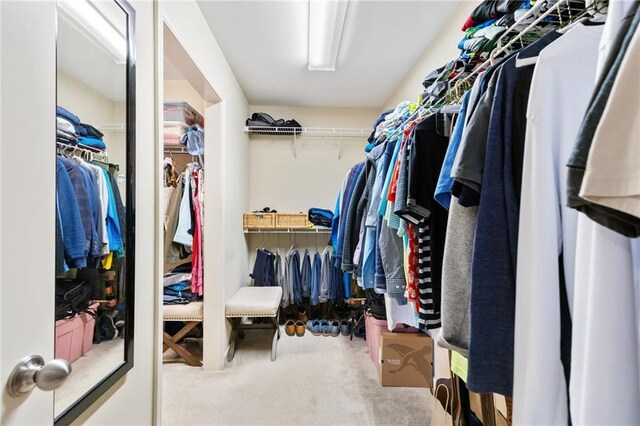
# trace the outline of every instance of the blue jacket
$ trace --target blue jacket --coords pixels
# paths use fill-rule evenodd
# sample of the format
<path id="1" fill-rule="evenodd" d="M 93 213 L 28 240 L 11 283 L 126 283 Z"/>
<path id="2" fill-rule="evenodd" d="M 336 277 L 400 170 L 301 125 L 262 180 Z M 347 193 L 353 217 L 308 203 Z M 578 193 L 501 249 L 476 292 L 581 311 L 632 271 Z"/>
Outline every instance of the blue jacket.
<path id="1" fill-rule="evenodd" d="M 87 241 L 89 255 L 95 256 L 100 254 L 100 245 L 97 239 L 97 235 L 94 218 L 94 208 L 93 203 L 95 200 L 95 190 L 89 177 L 85 178 L 84 171 L 75 160 L 62 157 L 58 157 L 65 167 L 72 184 L 76 197 L 85 234 Z"/>
<path id="2" fill-rule="evenodd" d="M 342 204 L 340 208 L 340 215 L 341 215 L 335 249 L 336 259 L 338 266 L 342 266 L 342 261 L 346 224 L 347 222 L 346 215 L 356 183 L 358 177 L 364 168 L 364 161 L 354 166 L 354 173 L 348 183 L 343 194 Z"/>
<path id="3" fill-rule="evenodd" d="M 56 185 L 57 193 L 57 204 L 60 217 L 63 244 L 66 257 L 72 262 L 71 267 L 84 268 L 87 266 L 86 260 L 88 253 L 88 248 L 87 241 L 83 227 L 77 200 L 70 178 L 62 161 L 57 159 Z"/>

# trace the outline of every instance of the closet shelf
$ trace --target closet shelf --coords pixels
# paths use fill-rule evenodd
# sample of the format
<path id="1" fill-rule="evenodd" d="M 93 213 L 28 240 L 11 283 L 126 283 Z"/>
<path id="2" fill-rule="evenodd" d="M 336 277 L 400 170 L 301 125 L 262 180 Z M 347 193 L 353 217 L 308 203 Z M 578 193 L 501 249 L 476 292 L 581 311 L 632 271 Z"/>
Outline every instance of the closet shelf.
<path id="1" fill-rule="evenodd" d="M 325 138 L 329 137 L 342 138 L 368 138 L 371 132 L 371 129 L 337 128 L 330 128 L 308 127 L 297 128 L 287 127 L 271 127 L 249 126 L 245 128 L 245 133 L 252 135 L 265 136 L 290 136 L 314 138 Z"/>
<path id="2" fill-rule="evenodd" d="M 279 229 L 275 228 L 266 228 L 264 229 L 244 229 L 244 234 L 288 234 L 292 233 L 301 234 L 331 234 L 331 228 L 306 228 L 302 229 L 300 228 L 283 228 Z"/>
<path id="3" fill-rule="evenodd" d="M 116 124 L 99 124 L 96 126 L 98 130 L 105 131 L 110 131 L 118 133 L 125 132 L 126 130 L 126 125 L 123 123 L 118 123 Z"/>
<path id="4" fill-rule="evenodd" d="M 359 139 L 365 142 L 371 133 L 371 129 L 341 128 L 302 127 L 301 128 L 281 127 L 247 126 L 245 129 L 245 133 L 252 137 L 277 136 L 283 136 L 292 137 L 292 146 L 294 158 L 297 158 L 297 146 L 296 141 L 301 138 L 327 138 L 339 140 L 338 153 L 338 160 L 342 155 L 344 139 Z"/>
<path id="5" fill-rule="evenodd" d="M 164 152 L 167 153 L 180 153 L 189 154 L 189 152 L 186 147 L 182 146 L 170 145 L 164 145 Z"/>

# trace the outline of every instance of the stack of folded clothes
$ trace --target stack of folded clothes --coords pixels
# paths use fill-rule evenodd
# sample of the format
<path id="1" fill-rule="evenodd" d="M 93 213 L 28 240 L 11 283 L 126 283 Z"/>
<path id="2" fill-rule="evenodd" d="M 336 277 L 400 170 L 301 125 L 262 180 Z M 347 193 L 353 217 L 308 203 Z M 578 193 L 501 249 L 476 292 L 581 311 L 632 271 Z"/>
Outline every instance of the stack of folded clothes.
<path id="1" fill-rule="evenodd" d="M 294 119 L 287 120 L 281 119 L 276 120 L 268 114 L 263 112 L 252 113 L 252 116 L 246 120 L 246 126 L 251 127 L 253 133 L 264 134 L 301 134 L 301 125 Z"/>
<path id="2" fill-rule="evenodd" d="M 531 7 L 531 0 L 485 0 L 475 8 L 465 22 L 462 28 L 463 32 L 469 28 L 478 26 L 490 20 L 499 18 L 516 10 L 522 7 Z"/>
<path id="3" fill-rule="evenodd" d="M 530 0 L 503 0 L 499 1 L 493 0 L 486 0 L 477 6 L 463 25 L 464 36 L 458 44 L 458 48 L 463 51 L 463 56 L 469 57 L 473 57 L 484 52 L 490 52 L 495 47 L 503 33 L 518 19 L 525 10 L 530 8 L 531 4 Z"/>
<path id="4" fill-rule="evenodd" d="M 61 106 L 57 106 L 57 141 L 68 144 L 80 144 L 100 150 L 106 150 L 106 145 L 103 140 L 104 134 L 90 124 L 82 123 L 78 116 Z"/>
<path id="5" fill-rule="evenodd" d="M 191 261 L 178 266 L 170 271 L 170 272 L 164 275 L 163 282 L 164 289 L 163 294 L 163 304 L 187 304 L 196 299 L 197 296 L 191 291 L 191 285 L 192 273 L 191 275 L 192 266 Z"/>
<path id="6" fill-rule="evenodd" d="M 311 208 L 308 212 L 308 220 L 315 226 L 319 226 L 324 227 L 331 228 L 333 216 L 333 211 L 329 210 L 317 208 Z"/>

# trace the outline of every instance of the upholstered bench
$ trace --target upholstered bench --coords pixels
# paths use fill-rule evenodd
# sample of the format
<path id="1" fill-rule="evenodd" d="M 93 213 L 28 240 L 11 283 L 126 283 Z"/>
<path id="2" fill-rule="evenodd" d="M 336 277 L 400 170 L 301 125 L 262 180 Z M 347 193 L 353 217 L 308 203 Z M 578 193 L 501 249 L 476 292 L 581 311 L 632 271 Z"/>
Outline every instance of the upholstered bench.
<path id="1" fill-rule="evenodd" d="M 163 305 L 163 321 L 177 321 L 184 322 L 185 326 L 172 337 L 165 331 L 163 331 L 163 353 L 171 347 L 189 366 L 202 366 L 201 361 L 177 343 L 181 339 L 196 326 L 203 321 L 203 301 L 196 301 L 185 305 Z"/>
<path id="2" fill-rule="evenodd" d="M 249 329 L 273 329 L 271 353 L 271 360 L 275 361 L 276 357 L 277 341 L 280 337 L 278 321 L 282 294 L 282 288 L 278 287 L 242 287 L 227 301 L 225 310 L 226 318 L 231 322 L 232 328 L 230 340 L 230 345 L 227 357 L 228 363 L 233 360 L 238 342 L 238 338 L 243 336 L 242 330 Z M 242 318 L 270 318 L 269 323 L 247 324 L 242 323 Z"/>

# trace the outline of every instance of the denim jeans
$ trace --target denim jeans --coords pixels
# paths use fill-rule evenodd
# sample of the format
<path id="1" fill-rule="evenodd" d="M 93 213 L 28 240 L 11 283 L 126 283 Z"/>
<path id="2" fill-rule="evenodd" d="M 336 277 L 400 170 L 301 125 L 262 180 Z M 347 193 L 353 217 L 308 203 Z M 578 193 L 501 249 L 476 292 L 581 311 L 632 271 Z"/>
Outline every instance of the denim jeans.
<path id="1" fill-rule="evenodd" d="M 301 273 L 301 277 L 302 297 L 310 297 L 311 286 L 312 274 L 311 262 L 309 254 L 306 249 L 303 256 Z"/>
<path id="2" fill-rule="evenodd" d="M 289 255 L 289 278 L 292 284 L 291 286 L 293 290 L 293 299 L 294 303 L 302 303 L 302 287 L 300 267 L 300 255 L 298 251 L 294 249 Z"/>
<path id="3" fill-rule="evenodd" d="M 257 249 L 256 258 L 253 271 L 251 276 L 254 280 L 254 286 L 271 286 L 275 285 L 274 254 L 267 250 Z"/>
<path id="4" fill-rule="evenodd" d="M 311 274 L 311 298 L 310 302 L 312 306 L 318 305 L 319 301 L 320 293 L 320 287 L 322 267 L 322 261 L 320 253 L 316 252 L 313 260 Z"/>

